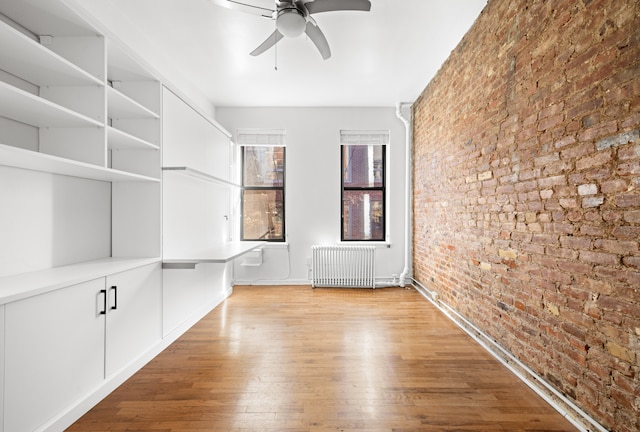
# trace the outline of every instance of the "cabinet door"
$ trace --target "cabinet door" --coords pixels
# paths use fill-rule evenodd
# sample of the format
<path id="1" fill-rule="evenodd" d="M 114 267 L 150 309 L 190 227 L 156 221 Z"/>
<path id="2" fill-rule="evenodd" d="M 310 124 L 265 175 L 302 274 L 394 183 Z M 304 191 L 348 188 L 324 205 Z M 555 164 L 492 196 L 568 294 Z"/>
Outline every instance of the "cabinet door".
<path id="1" fill-rule="evenodd" d="M 31 431 L 41 426 L 101 385 L 104 375 L 104 315 L 99 314 L 104 305 L 104 278 L 94 280 L 32 297 L 5 305 L 5 431 Z"/>
<path id="2" fill-rule="evenodd" d="M 142 267 L 107 277 L 108 303 L 106 338 L 106 364 L 105 373 L 108 377 L 138 358 L 161 339 L 161 268 L 159 263 Z"/>

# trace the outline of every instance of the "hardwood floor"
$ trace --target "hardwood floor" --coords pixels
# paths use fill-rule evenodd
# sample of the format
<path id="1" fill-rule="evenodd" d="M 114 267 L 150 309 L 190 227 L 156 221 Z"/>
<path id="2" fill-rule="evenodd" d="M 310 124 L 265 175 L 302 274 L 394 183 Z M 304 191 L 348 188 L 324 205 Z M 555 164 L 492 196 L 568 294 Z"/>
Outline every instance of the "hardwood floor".
<path id="1" fill-rule="evenodd" d="M 152 431 L 156 432 L 247 431 L 575 431 L 571 424 L 502 366 L 413 289 L 335 289 L 283 286 L 279 287 L 235 287 L 233 295 L 72 426 L 69 431 Z"/>

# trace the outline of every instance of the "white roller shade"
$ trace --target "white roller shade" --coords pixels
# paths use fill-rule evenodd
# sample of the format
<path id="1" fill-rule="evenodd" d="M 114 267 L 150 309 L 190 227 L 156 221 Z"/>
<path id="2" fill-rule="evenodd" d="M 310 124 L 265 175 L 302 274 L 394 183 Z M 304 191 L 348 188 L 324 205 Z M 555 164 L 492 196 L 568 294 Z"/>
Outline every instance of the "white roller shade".
<path id="1" fill-rule="evenodd" d="M 346 145 L 389 145 L 389 131 L 368 131 L 346 130 L 340 130 L 341 140 L 341 144 Z"/>
<path id="2" fill-rule="evenodd" d="M 237 131 L 237 144 L 243 146 L 285 146 L 285 139 L 286 131 L 283 129 L 241 129 Z"/>

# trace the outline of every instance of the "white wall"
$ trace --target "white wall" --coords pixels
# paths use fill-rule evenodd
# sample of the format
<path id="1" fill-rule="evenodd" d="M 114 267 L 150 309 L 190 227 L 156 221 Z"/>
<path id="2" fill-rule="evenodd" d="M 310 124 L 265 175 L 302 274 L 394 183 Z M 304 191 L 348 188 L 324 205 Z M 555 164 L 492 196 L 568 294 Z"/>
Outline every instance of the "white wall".
<path id="1" fill-rule="evenodd" d="M 234 281 L 239 284 L 248 283 L 263 284 L 274 283 L 309 283 L 309 272 L 308 259 L 311 255 L 311 246 L 319 244 L 336 244 L 340 242 L 340 130 L 390 130 L 390 143 L 387 156 L 387 236 L 390 247 L 381 246 L 376 252 L 376 277 L 383 279 L 402 273 L 404 262 L 404 193 L 405 131 L 403 124 L 396 116 L 394 108 L 230 108 L 218 107 L 216 111 L 217 121 L 235 136 L 237 129 L 252 128 L 273 128 L 286 130 L 286 229 L 288 249 L 276 246 L 265 249 L 263 265 L 258 267 L 243 267 L 237 261 L 234 268 Z"/>
<path id="2" fill-rule="evenodd" d="M 0 166 L 0 260 L 0 277 L 72 264 L 111 256 L 111 187 L 110 183 L 8 167 Z"/>

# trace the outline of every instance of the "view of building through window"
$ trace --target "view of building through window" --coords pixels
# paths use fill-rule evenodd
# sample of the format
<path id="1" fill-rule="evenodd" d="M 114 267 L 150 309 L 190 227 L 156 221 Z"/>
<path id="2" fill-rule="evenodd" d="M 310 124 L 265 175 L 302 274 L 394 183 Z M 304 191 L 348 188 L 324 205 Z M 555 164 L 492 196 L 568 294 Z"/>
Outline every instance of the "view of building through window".
<path id="1" fill-rule="evenodd" d="M 242 240 L 285 241 L 284 222 L 285 148 L 285 146 L 242 146 Z"/>
<path id="2" fill-rule="evenodd" d="M 385 241 L 385 236 L 385 145 L 348 145 L 342 144 L 342 241 Z"/>

